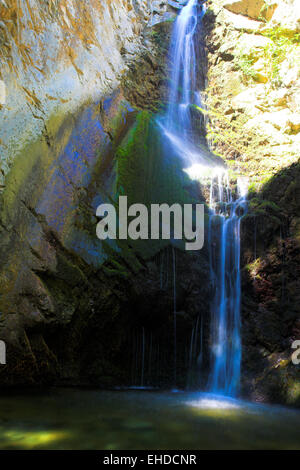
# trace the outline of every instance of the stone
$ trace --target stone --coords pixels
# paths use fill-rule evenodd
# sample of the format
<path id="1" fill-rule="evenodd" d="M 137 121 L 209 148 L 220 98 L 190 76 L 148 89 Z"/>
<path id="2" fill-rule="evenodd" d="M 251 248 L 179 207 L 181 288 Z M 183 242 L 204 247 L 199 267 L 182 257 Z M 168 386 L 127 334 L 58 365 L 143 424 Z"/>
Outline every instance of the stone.
<path id="1" fill-rule="evenodd" d="M 152 14 L 154 15 L 156 14 L 161 15 L 165 13 L 167 5 L 166 6 L 166 2 L 159 0 L 155 0 L 157 1 L 153 1 L 151 6 Z"/>
<path id="2" fill-rule="evenodd" d="M 260 83 L 267 83 L 269 79 L 268 77 L 268 73 L 264 59 L 260 58 L 260 59 L 256 61 L 252 68 L 255 72 L 255 74 L 254 79 Z"/>
<path id="3" fill-rule="evenodd" d="M 185 5 L 181 2 L 172 0 L 168 0 L 168 5 L 173 8 L 178 10 L 183 9 L 181 8 Z"/>
<path id="4" fill-rule="evenodd" d="M 254 19 L 258 19 L 263 18 L 269 21 L 272 17 L 277 7 L 277 3 L 273 2 L 267 5 L 264 0 L 229 0 L 224 4 L 224 8 L 225 8 L 234 13 L 244 15 Z"/>
<path id="5" fill-rule="evenodd" d="M 281 145 L 290 144 L 290 137 L 282 132 L 286 129 L 287 123 L 287 119 L 284 120 L 283 116 L 277 116 L 271 115 L 274 113 L 260 113 L 255 116 L 248 121 L 245 125 L 245 130 L 249 129 L 249 130 L 257 132 L 267 137 L 269 143 L 273 145 Z"/>
<path id="6" fill-rule="evenodd" d="M 239 31 L 254 32 L 260 30 L 262 27 L 262 23 L 260 22 L 241 15 L 236 14 L 225 10 L 224 13 L 225 21 L 229 23 L 232 27 Z"/>
<path id="7" fill-rule="evenodd" d="M 290 117 L 290 112 L 286 109 L 282 110 L 269 113 L 264 113 L 264 120 L 269 123 L 273 125 L 276 129 L 282 132 L 285 132 L 289 126 L 288 125 Z"/>
<path id="8" fill-rule="evenodd" d="M 233 44 L 226 42 L 224 43 L 223 43 L 219 49 L 219 54 L 222 58 L 225 61 L 229 61 L 233 60 L 234 56 L 233 54 L 234 46 Z"/>
<path id="9" fill-rule="evenodd" d="M 290 116 L 288 119 L 288 125 L 290 129 L 291 133 L 295 134 L 299 133 L 300 129 L 300 116 L 299 112 L 297 115 L 296 113 L 291 115 Z"/>
<path id="10" fill-rule="evenodd" d="M 246 89 L 246 90 L 240 93 L 232 99 L 231 103 L 234 108 L 246 112 L 249 116 L 253 117 L 260 113 L 256 106 L 258 103 L 260 92 L 261 85 L 257 85 L 256 87 Z"/>
<path id="11" fill-rule="evenodd" d="M 176 18 L 176 13 L 170 12 L 166 12 L 162 15 L 159 15 L 157 14 L 152 17 L 148 24 L 149 27 L 152 27 L 159 24 L 167 22 L 172 21 Z"/>
<path id="12" fill-rule="evenodd" d="M 299 68 L 294 66 L 287 60 L 285 61 L 284 61 L 280 69 L 280 75 L 282 78 L 283 83 L 286 87 L 290 87 L 294 85 L 297 81 L 299 77 Z"/>
<path id="13" fill-rule="evenodd" d="M 0 80 L 0 105 L 4 105 L 6 101 L 6 86 L 3 80 Z"/>
<path id="14" fill-rule="evenodd" d="M 247 34 L 243 34 L 239 40 L 236 46 L 240 53 L 254 59 L 259 58 L 264 52 L 265 48 L 272 44 L 272 41 L 268 38 L 261 35 Z"/>
<path id="15" fill-rule="evenodd" d="M 285 31 L 291 33 L 295 33 L 300 32 L 300 4 L 299 0 L 285 0 L 280 2 L 272 18 L 270 26 L 275 28 L 276 26 L 281 28 Z"/>
<path id="16" fill-rule="evenodd" d="M 0 111 L 1 170 L 5 171 L 18 153 L 33 139 L 38 139 L 44 130 L 45 122 L 59 110 L 60 115 L 71 113 L 88 101 L 95 101 L 118 85 L 119 77 L 128 69 L 130 62 L 141 49 L 141 32 L 148 22 L 151 15 L 151 4 L 143 0 L 135 0 L 133 9 L 132 2 L 123 2 L 116 0 L 97 2 L 93 5 L 89 0 L 83 0 L 79 3 L 74 0 L 62 0 L 58 2 L 45 2 L 38 0 L 32 6 L 29 20 L 26 2 L 21 2 L 19 7 L 15 1 L 8 9 L 4 17 L 0 16 L 5 28 L 0 27 L 1 33 L 1 50 L 1 102 L 4 98 L 4 82 L 10 109 L 2 104 Z M 22 18 L 18 32 L 16 24 L 18 15 Z M 17 84 L 15 71 L 17 67 L 18 73 Z M 161 0 L 161 5 L 166 4 L 166 0 Z M 26 43 L 26 55 L 23 47 Z M 18 36 L 21 41 L 15 41 Z M 66 35 L 69 39 L 66 44 Z"/>
<path id="17" fill-rule="evenodd" d="M 286 106 L 287 104 L 287 99 L 289 95 L 289 90 L 286 88 L 281 88 L 272 91 L 269 93 L 268 98 L 269 104 L 277 107 Z"/>
<path id="18" fill-rule="evenodd" d="M 230 72 L 226 70 L 224 73 L 226 72 L 226 79 L 222 84 L 222 88 L 224 92 L 228 97 L 231 96 L 235 96 L 244 91 L 245 87 L 242 81 L 242 75 L 240 72 L 232 71 Z"/>

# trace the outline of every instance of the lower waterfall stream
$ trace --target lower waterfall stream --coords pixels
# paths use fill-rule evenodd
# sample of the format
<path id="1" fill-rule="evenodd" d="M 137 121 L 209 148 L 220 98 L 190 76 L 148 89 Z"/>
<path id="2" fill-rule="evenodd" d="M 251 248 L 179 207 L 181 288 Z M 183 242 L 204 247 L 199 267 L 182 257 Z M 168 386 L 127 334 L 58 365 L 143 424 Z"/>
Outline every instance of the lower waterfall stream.
<path id="1" fill-rule="evenodd" d="M 214 393 L 219 393 L 229 396 L 236 396 L 239 390 L 241 359 L 241 341 L 240 314 L 241 292 L 240 265 L 240 224 L 241 218 L 246 208 L 246 190 L 245 183 L 238 179 L 237 197 L 234 201 L 230 186 L 227 172 L 220 172 L 211 178 L 209 237 L 210 265 L 210 274 L 212 283 L 214 287 L 214 295 L 211 303 L 212 367 L 210 378 L 210 390 Z"/>

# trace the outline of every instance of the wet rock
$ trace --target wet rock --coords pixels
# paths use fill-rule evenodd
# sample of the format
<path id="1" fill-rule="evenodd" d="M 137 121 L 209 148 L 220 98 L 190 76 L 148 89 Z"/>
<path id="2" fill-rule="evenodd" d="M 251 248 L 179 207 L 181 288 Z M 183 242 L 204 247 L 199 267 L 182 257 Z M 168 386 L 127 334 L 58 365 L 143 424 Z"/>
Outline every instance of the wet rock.
<path id="1" fill-rule="evenodd" d="M 8 8 L 4 3 L 0 3 L 0 14 L 4 29 L 0 28 L 3 39 L 1 74 L 1 84 L 6 83 L 6 102 L 4 107 L 1 102 L 0 117 L 0 139 L 2 162 L 2 172 L 6 173 L 15 156 L 31 141 L 40 137 L 45 130 L 46 122 L 54 115 L 64 116 L 75 111 L 88 100 L 96 101 L 117 87 L 120 77 L 128 68 L 130 62 L 139 51 L 141 46 L 141 35 L 152 15 L 151 5 L 144 1 L 124 2 L 118 0 L 103 2 L 91 2 L 87 0 L 80 2 L 64 0 L 58 3 L 38 1 L 31 8 L 29 17 L 26 5 L 13 0 Z M 163 10 L 167 1 L 160 1 Z M 1 95 L 3 95 L 3 85 L 1 85 Z M 0 179 L 4 177 L 1 172 Z"/>
<path id="2" fill-rule="evenodd" d="M 179 10 L 183 8 L 188 2 L 187 0 L 168 0 L 168 5 L 173 8 L 177 10 Z"/>

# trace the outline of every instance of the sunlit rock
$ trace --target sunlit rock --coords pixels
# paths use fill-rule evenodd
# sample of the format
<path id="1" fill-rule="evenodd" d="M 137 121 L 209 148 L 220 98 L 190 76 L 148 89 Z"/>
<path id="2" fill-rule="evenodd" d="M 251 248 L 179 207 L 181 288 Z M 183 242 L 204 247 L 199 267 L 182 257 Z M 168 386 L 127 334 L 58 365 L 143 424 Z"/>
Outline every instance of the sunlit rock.
<path id="1" fill-rule="evenodd" d="M 257 106 L 260 101 L 260 97 L 264 95 L 264 89 L 261 84 L 247 89 L 236 96 L 232 99 L 231 103 L 234 108 L 235 109 L 246 112 L 250 116 L 254 116 L 261 113 L 257 107 Z"/>
<path id="2" fill-rule="evenodd" d="M 282 28 L 282 30 L 291 33 L 300 32 L 300 4 L 298 0 L 283 0 L 278 3 L 278 7 L 272 17 L 272 20 L 270 26 L 274 28 L 275 26 Z"/>
<path id="3" fill-rule="evenodd" d="M 6 88 L 5 84 L 3 80 L 0 80 L 0 105 L 4 105 L 6 101 Z"/>
<path id="4" fill-rule="evenodd" d="M 233 13 L 230 11 L 224 10 L 225 15 L 224 15 L 226 23 L 227 22 L 237 30 L 240 31 L 252 32 L 257 31 L 262 27 L 263 23 L 235 13 Z"/>
<path id="5" fill-rule="evenodd" d="M 6 84 L 6 106 L 0 110 L 0 133 L 2 169 L 5 174 L 9 164 L 25 145 L 42 134 L 46 121 L 55 114 L 65 115 L 76 110 L 84 103 L 89 100 L 95 101 L 118 86 L 121 77 L 128 68 L 135 55 L 141 51 L 141 33 L 153 15 L 151 4 L 143 0 L 132 2 L 114 1 L 63 0 L 59 2 L 33 1 L 29 16 L 26 2 L 11 0 L 9 8 L 5 2 L 0 2 L 1 31 L 3 42 L 1 62 L 1 82 Z M 165 9 L 167 1 L 161 0 L 159 13 Z M 3 102 L 3 85 L 0 85 L 0 95 Z"/>
<path id="6" fill-rule="evenodd" d="M 288 123 L 291 133 L 295 134 L 299 133 L 300 129 L 300 114 L 293 114 L 289 117 L 288 122 Z"/>
<path id="7" fill-rule="evenodd" d="M 289 95 L 290 92 L 285 88 L 281 88 L 279 89 L 273 90 L 270 92 L 268 97 L 270 105 L 272 105 L 278 107 L 285 107 L 287 104 L 287 99 Z"/>
<path id="8" fill-rule="evenodd" d="M 254 78 L 257 82 L 263 83 L 267 83 L 269 79 L 268 71 L 266 65 L 266 63 L 264 59 L 260 58 L 253 66 L 253 69 L 255 73 Z"/>
<path id="9" fill-rule="evenodd" d="M 238 41 L 238 43 L 234 45 L 241 54 L 246 55 L 254 59 L 260 57 L 265 49 L 272 44 L 272 41 L 268 38 L 264 36 L 260 35 L 248 34 L 243 34 Z"/>
<path id="10" fill-rule="evenodd" d="M 271 19 L 273 14 L 277 7 L 277 3 L 274 1 L 268 2 L 268 4 L 263 0 L 230 0 L 225 3 L 224 7 L 230 11 L 234 13 L 245 15 L 251 18 L 257 19 L 264 18 L 267 20 Z"/>

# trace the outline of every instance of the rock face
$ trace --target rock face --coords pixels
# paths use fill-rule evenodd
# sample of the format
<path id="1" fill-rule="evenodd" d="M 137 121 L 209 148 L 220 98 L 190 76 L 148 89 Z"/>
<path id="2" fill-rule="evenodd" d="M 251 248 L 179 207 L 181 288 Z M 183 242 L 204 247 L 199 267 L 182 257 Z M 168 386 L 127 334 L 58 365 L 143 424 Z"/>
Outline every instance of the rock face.
<path id="1" fill-rule="evenodd" d="M 1 225 L 0 260 L 0 338 L 7 344 L 7 365 L 0 368 L 0 386 L 54 384 L 79 384 L 104 386 L 140 384 L 142 379 L 165 387 L 174 383 L 174 348 L 173 331 L 175 290 L 178 313 L 177 356 L 178 385 L 185 387 L 187 379 L 187 353 L 192 329 L 201 311 L 207 328 L 210 320 L 203 314 L 208 311 L 207 252 L 186 257 L 181 248 L 166 241 L 151 245 L 124 241 L 101 243 L 96 236 L 96 208 L 102 202 L 114 201 L 117 205 L 119 195 L 126 194 L 130 203 L 203 201 L 200 189 L 185 177 L 178 162 L 169 155 L 162 156 L 164 151 L 153 113 L 162 109 L 167 79 L 166 62 L 171 24 L 166 2 L 153 3 L 151 11 L 147 2 L 79 2 L 84 16 L 77 10 L 79 3 L 61 2 L 37 3 L 35 11 L 29 11 L 27 1 L 20 12 L 17 1 L 11 9 L 1 2 L 1 13 L 10 28 L 5 29 L 5 41 L 14 44 L 19 34 L 22 38 L 13 54 L 7 48 L 6 67 L 3 74 L 1 118 L 2 145 L 5 150 L 3 172 L 5 176 L 0 208 Z M 142 341 L 145 346 L 146 370 L 142 373 L 139 360 Z M 40 46 L 39 50 L 28 47 L 34 43 Z"/>
<path id="2" fill-rule="evenodd" d="M 250 391 L 251 397 L 260 401 L 280 402 L 300 406 L 299 376 L 299 367 L 291 362 L 292 342 L 299 339 L 300 299 L 300 286 L 299 282 L 300 266 L 299 222 L 300 208 L 299 202 L 300 190 L 300 164 L 298 163 L 280 171 L 263 186 L 260 191 L 250 193 L 249 212 L 243 222 L 244 269 L 243 274 L 243 334 L 244 356 L 244 389 Z"/>
<path id="3" fill-rule="evenodd" d="M 22 150 L 27 143 L 39 137 L 42 132 L 47 133 L 47 121 L 53 116 L 62 116 L 74 111 L 89 100 L 95 101 L 115 89 L 133 57 L 140 50 L 142 42 L 142 32 L 153 17 L 161 14 L 145 0 L 128 1 L 122 0 L 105 1 L 85 0 L 81 2 L 74 1 L 24 2 L 13 1 L 0 3 L 0 43 L 3 54 L 1 61 L 0 110 L 0 139 L 2 180 L 13 160 Z M 161 7 L 166 9 L 166 1 L 159 1 Z"/>
<path id="4" fill-rule="evenodd" d="M 272 21 L 271 23 L 272 27 L 280 27 L 281 29 L 289 34 L 292 34 L 296 32 L 300 33 L 300 4 L 295 0 L 285 0 L 287 1 L 278 2 L 278 7 L 272 16 Z"/>
<path id="5" fill-rule="evenodd" d="M 265 2 L 265 0 L 230 0 L 225 3 L 224 7 L 233 13 L 245 15 L 251 18 L 256 19 L 260 19 L 264 18 L 269 21 L 272 18 L 273 14 L 276 9 L 279 2 L 273 1 L 269 2 Z"/>
<path id="6" fill-rule="evenodd" d="M 298 67 L 300 52 L 297 29 L 297 18 L 298 2 L 278 1 L 272 15 L 266 16 L 259 14 L 264 2 L 233 1 L 229 2 L 213 2 L 204 19 L 207 33 L 208 67 L 207 103 L 210 116 L 209 130 L 214 150 L 224 156 L 234 175 L 241 174 L 249 178 L 250 184 L 248 212 L 242 223 L 243 298 L 242 302 L 243 384 L 243 393 L 256 400 L 285 403 L 299 406 L 300 395 L 299 384 L 299 367 L 291 363 L 292 342 L 299 337 L 299 296 L 298 273 L 300 264 L 299 253 L 299 142 L 300 135 L 298 130 L 300 77 Z"/>
<path id="7" fill-rule="evenodd" d="M 205 19 L 208 31 L 208 49 L 209 71 L 208 104 L 213 112 L 214 137 L 223 153 L 228 152 L 229 165 L 234 169 L 238 166 L 240 171 L 245 171 L 254 181 L 274 174 L 283 167 L 297 161 L 300 135 L 297 129 L 299 110 L 299 89 L 300 85 L 299 66 L 300 50 L 296 29 L 293 34 L 286 33 L 281 23 L 275 27 L 273 23 L 274 14 L 270 22 L 248 20 L 245 16 L 229 13 L 221 7 L 222 2 L 213 2 L 214 9 L 209 9 Z M 229 131 L 229 139 L 222 141 L 224 130 Z M 290 19 L 293 19 L 293 10 L 285 9 L 290 12 Z M 278 8 L 282 8 L 283 1 L 278 3 Z M 296 9 L 297 1 L 293 5 Z M 247 128 L 247 134 L 243 131 Z"/>

